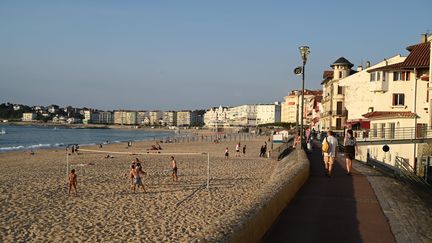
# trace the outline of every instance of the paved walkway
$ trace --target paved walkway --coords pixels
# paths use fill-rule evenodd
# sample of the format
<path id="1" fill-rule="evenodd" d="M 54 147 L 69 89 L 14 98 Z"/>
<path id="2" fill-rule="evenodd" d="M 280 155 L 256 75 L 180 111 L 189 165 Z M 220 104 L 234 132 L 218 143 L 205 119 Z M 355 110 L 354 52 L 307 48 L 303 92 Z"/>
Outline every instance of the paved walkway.
<path id="1" fill-rule="evenodd" d="M 334 166 L 332 177 L 328 178 L 324 174 L 324 168 L 320 149 L 316 148 L 308 156 L 311 163 L 311 173 L 309 179 L 282 213 L 279 219 L 264 237 L 261 242 L 396 242 L 391 229 L 370 184 L 364 175 L 354 170 L 351 176 L 346 176 L 344 157 L 339 156 Z"/>

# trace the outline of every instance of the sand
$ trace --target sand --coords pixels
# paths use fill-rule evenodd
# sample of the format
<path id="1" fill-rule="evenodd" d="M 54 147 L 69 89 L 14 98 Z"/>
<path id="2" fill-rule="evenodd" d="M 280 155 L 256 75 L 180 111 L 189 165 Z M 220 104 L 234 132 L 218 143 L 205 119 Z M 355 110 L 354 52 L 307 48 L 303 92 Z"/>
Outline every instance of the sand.
<path id="1" fill-rule="evenodd" d="M 260 146 L 267 140 L 266 136 L 240 142 L 247 145 L 246 156 L 235 157 L 235 141 L 217 143 L 204 142 L 162 143 L 164 155 L 125 155 L 111 154 L 115 157 L 111 159 L 102 158 L 107 154 L 83 152 L 79 155 L 70 155 L 70 165 L 77 170 L 78 180 L 78 196 L 67 196 L 66 162 L 65 149 L 37 150 L 34 156 L 25 151 L 0 153 L 0 242 L 13 242 L 22 241 L 45 242 L 85 241 L 90 242 L 124 241 L 129 242 L 194 242 L 219 233 L 223 218 L 241 218 L 256 202 L 262 188 L 267 186 L 279 163 L 275 160 L 258 157 Z M 130 189 L 130 181 L 125 175 L 132 160 L 137 157 L 144 162 L 144 170 L 148 173 L 144 178 L 147 193 L 139 191 L 133 193 Z M 178 152 L 210 152 L 211 175 L 210 188 L 206 189 L 207 173 L 207 155 L 175 155 L 178 165 L 179 182 L 172 182 L 170 167 L 170 153 Z M 126 148 L 126 143 L 105 145 L 102 149 L 95 146 L 86 148 L 98 150 L 133 152 L 146 152 L 154 141 L 134 143 L 131 148 Z M 230 149 L 230 159 L 224 159 L 225 146 Z"/>

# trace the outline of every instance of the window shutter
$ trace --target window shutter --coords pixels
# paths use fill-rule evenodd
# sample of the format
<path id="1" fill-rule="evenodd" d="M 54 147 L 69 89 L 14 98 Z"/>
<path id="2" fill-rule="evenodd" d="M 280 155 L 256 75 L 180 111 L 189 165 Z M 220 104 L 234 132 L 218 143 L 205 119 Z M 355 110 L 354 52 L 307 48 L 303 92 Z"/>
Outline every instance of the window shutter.
<path id="1" fill-rule="evenodd" d="M 400 94 L 400 103 L 398 104 L 402 105 L 406 104 L 404 102 L 404 94 Z"/>
<path id="2" fill-rule="evenodd" d="M 396 103 L 396 94 L 393 94 L 393 98 L 392 103 L 393 107 Z"/>

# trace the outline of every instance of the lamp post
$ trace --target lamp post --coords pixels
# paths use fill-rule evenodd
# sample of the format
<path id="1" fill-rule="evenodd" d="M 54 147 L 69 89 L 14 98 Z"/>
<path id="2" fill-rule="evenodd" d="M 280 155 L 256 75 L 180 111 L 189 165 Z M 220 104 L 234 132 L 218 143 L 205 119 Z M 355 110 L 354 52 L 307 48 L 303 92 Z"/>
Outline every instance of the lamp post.
<path id="1" fill-rule="evenodd" d="M 301 110 L 302 108 L 301 115 L 301 125 L 300 129 L 301 135 L 301 148 L 303 148 L 304 138 L 303 124 L 304 114 L 304 87 L 305 67 L 307 60 L 308 54 L 310 53 L 309 48 L 308 46 L 300 46 L 299 48 L 301 57 L 303 62 L 302 69 L 302 84 L 301 103 Z"/>

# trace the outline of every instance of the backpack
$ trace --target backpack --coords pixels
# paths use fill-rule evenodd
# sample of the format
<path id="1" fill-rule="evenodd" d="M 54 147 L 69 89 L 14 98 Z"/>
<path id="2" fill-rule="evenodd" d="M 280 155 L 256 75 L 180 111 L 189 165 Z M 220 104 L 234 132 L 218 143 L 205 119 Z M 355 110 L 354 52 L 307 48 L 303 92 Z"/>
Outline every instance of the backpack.
<path id="1" fill-rule="evenodd" d="M 325 137 L 325 139 L 322 145 L 322 150 L 324 153 L 328 153 L 330 148 L 330 146 L 327 140 L 327 137 Z"/>

